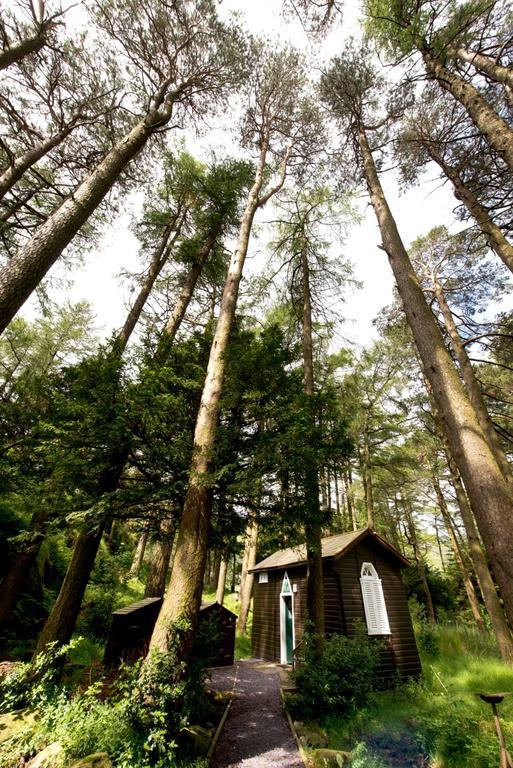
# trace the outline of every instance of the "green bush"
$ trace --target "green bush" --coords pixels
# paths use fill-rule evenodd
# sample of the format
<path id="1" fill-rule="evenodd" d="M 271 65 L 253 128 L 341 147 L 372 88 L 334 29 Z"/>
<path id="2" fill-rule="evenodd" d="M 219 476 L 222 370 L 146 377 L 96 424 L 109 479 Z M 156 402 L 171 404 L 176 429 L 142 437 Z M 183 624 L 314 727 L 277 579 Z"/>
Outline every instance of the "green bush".
<path id="1" fill-rule="evenodd" d="M 56 643 L 52 643 L 44 653 L 40 653 L 33 661 L 21 664 L 6 677 L 0 680 L 0 713 L 8 712 L 27 707 L 34 708 L 46 705 L 56 697 L 58 692 L 57 681 L 61 664 L 69 651 L 73 646 L 73 642 L 66 646 L 58 647 Z"/>
<path id="2" fill-rule="evenodd" d="M 293 674 L 298 690 L 295 704 L 301 717 L 317 717 L 337 713 L 349 713 L 360 707 L 364 706 L 377 683 L 376 673 L 379 662 L 379 645 L 365 635 L 359 635 L 353 639 L 340 635 L 334 635 L 326 640 L 322 656 L 319 660 L 314 653 L 313 635 L 305 635 L 303 650 L 296 669 Z"/>
<path id="3" fill-rule="evenodd" d="M 377 756 L 372 753 L 363 742 L 359 742 L 352 751 L 351 768 L 388 768 L 388 766 Z"/>
<path id="4" fill-rule="evenodd" d="M 128 698 L 123 698 L 115 702 L 98 700 L 99 686 L 93 685 L 84 692 L 70 697 L 64 691 L 57 700 L 43 711 L 38 730 L 40 735 L 48 742 L 59 741 L 63 747 L 67 760 L 74 760 L 95 752 L 106 752 L 113 758 L 122 757 L 133 739 L 129 718 L 130 702 Z"/>
<path id="5" fill-rule="evenodd" d="M 417 640 L 419 647 L 419 649 L 429 656 L 434 657 L 438 656 L 440 652 L 439 640 L 436 629 L 431 625 L 426 623 L 422 624 L 417 633 Z"/>

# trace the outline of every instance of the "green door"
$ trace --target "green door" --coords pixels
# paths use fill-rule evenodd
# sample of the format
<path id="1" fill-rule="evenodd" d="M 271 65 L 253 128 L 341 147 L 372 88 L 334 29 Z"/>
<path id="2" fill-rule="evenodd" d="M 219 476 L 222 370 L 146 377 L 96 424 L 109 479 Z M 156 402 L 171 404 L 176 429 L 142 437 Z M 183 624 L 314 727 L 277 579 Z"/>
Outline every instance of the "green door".
<path id="1" fill-rule="evenodd" d="M 293 629 L 292 606 L 292 596 L 283 596 L 284 604 L 285 631 L 286 647 L 286 657 L 287 663 L 293 663 Z"/>

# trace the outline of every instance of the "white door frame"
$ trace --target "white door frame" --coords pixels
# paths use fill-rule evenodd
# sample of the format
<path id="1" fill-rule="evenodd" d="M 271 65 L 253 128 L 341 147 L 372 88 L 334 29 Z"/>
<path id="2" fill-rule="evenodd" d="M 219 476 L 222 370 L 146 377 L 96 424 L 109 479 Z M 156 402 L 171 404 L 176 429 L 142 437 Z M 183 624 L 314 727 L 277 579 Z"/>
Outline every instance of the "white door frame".
<path id="1" fill-rule="evenodd" d="M 294 604 L 294 595 L 291 583 L 287 573 L 285 573 L 284 578 L 285 583 L 285 576 L 290 586 L 290 592 L 283 592 L 283 583 L 279 598 L 280 602 L 280 664 L 288 664 L 287 657 L 286 634 L 285 611 L 285 597 L 291 597 L 292 629 L 292 648 L 295 649 L 295 627 Z"/>

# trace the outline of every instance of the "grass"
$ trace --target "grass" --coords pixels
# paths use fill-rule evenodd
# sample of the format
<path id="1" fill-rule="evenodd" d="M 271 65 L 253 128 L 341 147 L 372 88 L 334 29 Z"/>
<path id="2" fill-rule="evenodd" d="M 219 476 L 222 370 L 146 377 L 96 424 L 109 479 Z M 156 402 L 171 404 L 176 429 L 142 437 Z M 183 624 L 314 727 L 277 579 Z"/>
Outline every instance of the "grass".
<path id="1" fill-rule="evenodd" d="M 247 635 L 242 635 L 237 629 L 236 633 L 235 650 L 235 660 L 251 658 L 252 654 L 251 649 L 251 632 L 253 612 L 251 606 L 248 617 L 247 628 Z M 239 603 L 235 594 L 230 592 L 225 591 L 225 593 L 223 605 L 229 610 L 238 615 L 239 611 Z M 216 597 L 215 591 L 204 591 L 202 597 L 202 602 L 211 602 L 215 601 Z"/>
<path id="2" fill-rule="evenodd" d="M 429 643 L 430 653 L 422 653 L 423 675 L 421 681 L 398 685 L 395 689 L 376 694 L 371 705 L 350 718 L 332 717 L 323 724 L 329 735 L 331 748 L 351 750 L 359 743 L 366 744 L 370 754 L 379 757 L 383 768 L 401 768 L 414 765 L 428 765 L 432 768 L 495 768 L 498 764 L 498 745 L 492 719 L 490 706 L 482 702 L 476 694 L 481 691 L 513 691 L 513 670 L 501 662 L 491 639 L 463 626 L 444 626 L 432 630 Z M 507 744 L 513 754 L 513 696 L 504 700 L 499 709 Z"/>

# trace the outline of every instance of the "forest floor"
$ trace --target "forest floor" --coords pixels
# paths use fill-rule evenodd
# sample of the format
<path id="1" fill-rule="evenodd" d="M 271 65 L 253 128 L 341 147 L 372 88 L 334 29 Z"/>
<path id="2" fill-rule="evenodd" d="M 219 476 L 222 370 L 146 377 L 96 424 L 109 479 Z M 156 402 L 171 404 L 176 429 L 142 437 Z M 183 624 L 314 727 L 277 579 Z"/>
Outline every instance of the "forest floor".
<path id="1" fill-rule="evenodd" d="M 502 663 L 490 638 L 460 625 L 434 629 L 431 639 L 422 655 L 423 675 L 421 681 L 400 685 L 392 690 L 377 693 L 370 705 L 348 718 L 331 717 L 321 724 L 329 734 L 330 748 L 353 751 L 358 745 L 368 756 L 360 763 L 371 768 L 483 768 L 495 768 L 498 764 L 498 745 L 489 705 L 482 703 L 477 694 L 482 691 L 513 691 L 513 670 Z M 508 747 L 513 753 L 513 696 L 505 699 L 499 708 Z"/>
<path id="2" fill-rule="evenodd" d="M 278 668 L 274 665 L 250 661 L 237 662 L 235 677 L 233 668 L 220 668 L 212 671 L 212 680 L 208 684 L 216 690 L 225 690 L 234 687 L 234 700 L 213 757 L 212 768 L 296 768 L 303 768 L 303 762 L 299 754 L 295 741 L 283 714 L 280 696 L 280 678 Z"/>

